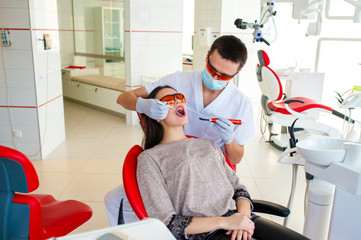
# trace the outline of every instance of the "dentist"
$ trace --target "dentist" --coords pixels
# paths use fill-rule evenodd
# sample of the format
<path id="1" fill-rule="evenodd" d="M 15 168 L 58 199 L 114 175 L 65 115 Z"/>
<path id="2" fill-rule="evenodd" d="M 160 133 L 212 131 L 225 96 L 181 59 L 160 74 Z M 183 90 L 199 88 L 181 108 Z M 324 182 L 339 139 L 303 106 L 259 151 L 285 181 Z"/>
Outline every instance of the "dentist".
<path id="1" fill-rule="evenodd" d="M 255 136 L 252 106 L 250 101 L 243 92 L 234 85 L 231 81 L 243 67 L 247 59 L 247 50 L 244 43 L 237 37 L 230 35 L 224 35 L 215 40 L 211 47 L 207 56 L 205 69 L 201 71 L 175 72 L 145 87 L 125 92 L 119 95 L 117 103 L 129 110 L 133 110 L 145 114 L 151 118 L 158 120 L 166 118 L 169 109 L 169 105 L 162 105 L 157 103 L 157 99 L 147 99 L 148 95 L 155 87 L 167 85 L 184 94 L 187 100 L 187 106 L 189 123 L 183 127 L 185 134 L 201 138 L 206 138 L 214 140 L 233 164 L 238 164 L 241 160 L 244 154 L 244 145 L 252 140 Z M 136 221 L 137 217 L 132 210 L 126 198 L 123 186 L 119 186 L 106 194 L 105 201 L 107 211 L 110 225 L 117 225 L 117 221 L 119 212 L 119 203 L 123 198 L 124 218 L 126 223 Z M 235 125 L 226 119 L 237 119 L 242 120 L 242 125 Z M 199 118 L 218 118 L 215 123 L 206 121 L 200 121 Z"/>

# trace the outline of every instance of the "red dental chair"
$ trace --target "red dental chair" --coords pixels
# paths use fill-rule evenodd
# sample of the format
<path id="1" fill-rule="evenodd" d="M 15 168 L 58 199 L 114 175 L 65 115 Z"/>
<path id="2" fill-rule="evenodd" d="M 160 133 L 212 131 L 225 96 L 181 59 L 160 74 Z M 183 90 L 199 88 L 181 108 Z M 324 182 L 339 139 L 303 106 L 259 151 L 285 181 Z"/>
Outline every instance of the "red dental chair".
<path id="1" fill-rule="evenodd" d="M 331 126 L 325 124 L 318 121 L 310 115 L 315 112 L 325 112 L 339 117 L 348 121 L 349 118 L 328 106 L 318 103 L 311 99 L 303 97 L 285 98 L 283 91 L 282 85 L 278 76 L 269 66 L 270 62 L 269 58 L 265 51 L 259 49 L 258 54 L 259 63 L 256 70 L 258 82 L 262 93 L 261 104 L 263 111 L 263 116 L 262 118 L 268 126 L 269 134 L 270 132 L 269 142 L 278 149 L 284 151 L 288 145 L 288 138 L 284 141 L 278 138 L 278 134 L 273 131 L 273 123 L 277 123 L 281 126 L 290 127 L 295 120 L 295 119 L 299 118 L 296 125 L 296 129 L 302 129 L 311 134 L 321 135 L 339 138 L 342 137 L 340 132 Z M 264 133 L 266 127 L 264 127 L 261 133 Z M 351 120 L 352 124 L 355 121 Z"/>
<path id="2" fill-rule="evenodd" d="M 123 166 L 123 182 L 126 194 L 130 204 L 139 219 L 141 220 L 148 217 L 144 206 L 141 197 L 137 183 L 136 175 L 137 163 L 137 156 L 144 150 L 138 145 L 134 145 L 129 151 L 125 158 Z M 309 239 L 292 230 L 271 221 L 255 215 L 254 214 L 252 219 L 255 224 L 255 232 L 252 239 L 277 240 L 281 239 L 304 240 Z M 284 207 L 270 202 L 259 200 L 253 200 L 254 208 L 254 212 L 260 212 L 285 217 L 289 215 L 290 211 Z M 120 214 L 122 213 L 122 209 L 120 209 Z M 122 218 L 121 214 L 119 218 Z"/>
<path id="3" fill-rule="evenodd" d="M 34 167 L 31 162 L 25 155 L 18 151 L 4 146 L 0 146 L 0 240 L 15 239 L 22 239 L 39 240 L 63 236 L 69 233 L 90 219 L 92 215 L 92 209 L 87 205 L 76 200 L 59 201 L 55 200 L 51 195 L 37 194 L 26 194 L 37 189 L 39 185 L 38 177 Z"/>

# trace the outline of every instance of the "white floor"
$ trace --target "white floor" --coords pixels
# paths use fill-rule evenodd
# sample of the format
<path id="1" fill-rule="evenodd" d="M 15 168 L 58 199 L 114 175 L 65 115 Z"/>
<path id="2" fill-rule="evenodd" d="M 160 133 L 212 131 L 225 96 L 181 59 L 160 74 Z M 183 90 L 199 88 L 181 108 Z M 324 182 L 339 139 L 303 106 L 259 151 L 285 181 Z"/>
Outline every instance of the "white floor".
<path id="1" fill-rule="evenodd" d="M 103 199 L 107 191 L 122 183 L 121 173 L 124 156 L 133 145 L 142 143 L 142 132 L 139 126 L 129 126 L 125 124 L 125 119 L 120 117 L 71 102 L 65 101 L 66 140 L 43 161 L 32 161 L 38 173 L 40 181 L 40 186 L 36 193 L 50 193 L 60 200 L 75 199 L 90 205 L 93 210 L 93 217 L 86 223 L 72 233 L 77 233 L 107 227 L 108 223 Z M 282 154 L 265 141 L 265 137 L 260 134 L 257 126 L 255 140 L 245 146 L 245 156 L 237 168 L 237 173 L 242 181 L 248 188 L 253 199 L 262 199 L 278 203 L 286 206 L 291 186 L 292 166 L 278 163 L 277 159 Z M 303 201 L 305 186 L 305 181 L 303 167 L 300 167 L 294 204 L 290 218 L 289 228 L 302 233 L 303 225 Z M 282 223 L 283 219 L 276 217 L 269 217 L 273 220 Z M 255 111 L 256 119 L 258 112 Z"/>

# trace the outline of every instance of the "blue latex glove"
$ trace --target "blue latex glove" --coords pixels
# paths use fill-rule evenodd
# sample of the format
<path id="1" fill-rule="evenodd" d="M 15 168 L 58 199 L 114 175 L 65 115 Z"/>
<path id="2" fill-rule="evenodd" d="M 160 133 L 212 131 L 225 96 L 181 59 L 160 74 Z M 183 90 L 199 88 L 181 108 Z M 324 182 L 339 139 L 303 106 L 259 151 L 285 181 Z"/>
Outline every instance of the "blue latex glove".
<path id="1" fill-rule="evenodd" d="M 215 125 L 214 126 L 219 133 L 220 133 L 223 140 L 225 144 L 229 144 L 233 141 L 234 137 L 234 124 L 227 119 L 223 118 L 220 118 L 215 121 Z"/>
<path id="2" fill-rule="evenodd" d="M 162 105 L 157 103 L 158 99 L 144 99 L 140 97 L 138 97 L 136 105 L 136 111 L 140 113 L 144 113 L 145 114 L 151 118 L 157 120 L 161 120 L 167 117 L 168 112 L 169 108 L 169 105 Z"/>

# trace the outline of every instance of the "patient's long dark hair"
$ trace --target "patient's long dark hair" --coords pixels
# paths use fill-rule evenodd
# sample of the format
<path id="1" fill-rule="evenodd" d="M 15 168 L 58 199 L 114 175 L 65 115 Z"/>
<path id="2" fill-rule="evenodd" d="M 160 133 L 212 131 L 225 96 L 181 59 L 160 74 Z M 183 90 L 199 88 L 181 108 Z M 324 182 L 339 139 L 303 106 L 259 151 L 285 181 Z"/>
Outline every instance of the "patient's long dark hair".
<path id="1" fill-rule="evenodd" d="M 163 128 L 160 123 L 144 114 L 141 114 L 141 120 L 140 118 L 141 125 L 145 134 L 142 145 L 144 150 L 151 148 L 157 145 L 161 142 L 164 133 Z M 167 85 L 163 86 L 159 86 L 154 89 L 148 96 L 148 98 L 155 98 L 156 94 L 162 89 L 166 88 L 175 89 Z"/>

